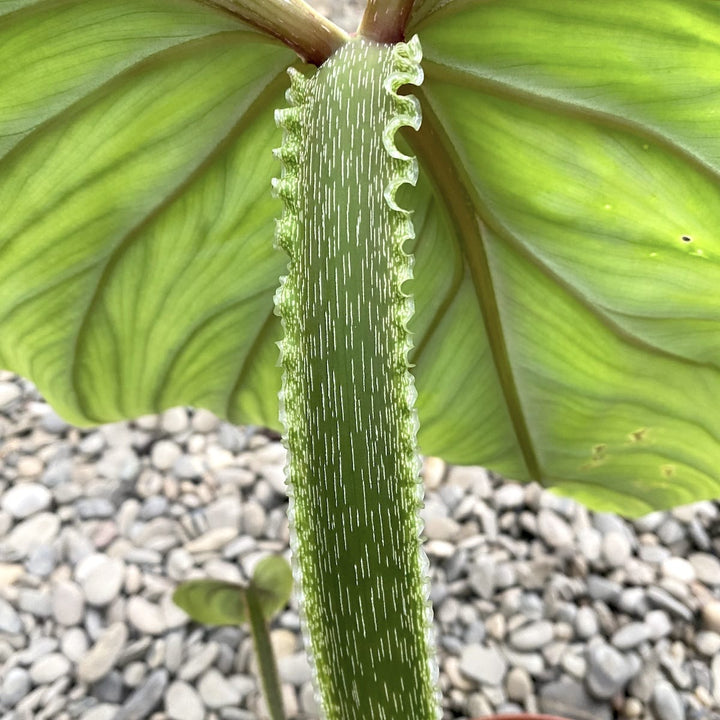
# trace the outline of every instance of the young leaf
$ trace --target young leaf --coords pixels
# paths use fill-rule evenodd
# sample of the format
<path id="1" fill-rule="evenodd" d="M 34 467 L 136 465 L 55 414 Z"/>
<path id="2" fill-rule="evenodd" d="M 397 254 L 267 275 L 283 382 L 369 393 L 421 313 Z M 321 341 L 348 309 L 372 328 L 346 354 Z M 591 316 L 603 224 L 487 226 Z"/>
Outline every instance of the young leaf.
<path id="1" fill-rule="evenodd" d="M 197 622 L 210 625 L 239 625 L 248 621 L 246 595 L 251 592 L 258 602 L 264 618 L 268 620 L 288 603 L 292 589 L 292 574 L 288 564 L 281 556 L 269 556 L 259 561 L 253 573 L 252 581 L 246 585 L 211 579 L 199 579 L 187 581 L 181 584 L 173 595 L 173 601 Z"/>

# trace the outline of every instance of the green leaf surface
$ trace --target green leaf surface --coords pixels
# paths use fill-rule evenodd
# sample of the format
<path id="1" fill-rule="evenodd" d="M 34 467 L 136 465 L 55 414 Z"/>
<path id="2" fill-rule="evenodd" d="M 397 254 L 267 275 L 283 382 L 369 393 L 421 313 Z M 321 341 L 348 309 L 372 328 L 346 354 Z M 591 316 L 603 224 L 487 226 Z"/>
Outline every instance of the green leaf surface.
<path id="1" fill-rule="evenodd" d="M 249 621 L 246 596 L 250 593 L 254 595 L 265 619 L 268 620 L 287 604 L 292 590 L 292 572 L 286 560 L 279 556 L 268 556 L 259 561 L 254 571 L 252 582 L 246 585 L 211 579 L 197 579 L 183 582 L 173 594 L 173 601 L 196 622 L 212 625 L 239 625 Z"/>
<path id="2" fill-rule="evenodd" d="M 496 466 L 521 479 L 537 478 L 596 507 L 632 514 L 720 495 L 720 235 L 720 110 L 720 3 L 696 1 L 594 2 L 475 2 L 421 3 L 411 30 L 420 34 L 425 55 L 424 135 L 414 144 L 436 178 L 439 204 L 457 210 L 442 240 L 463 257 L 455 299 L 464 310 L 439 312 L 434 350 L 418 358 L 418 387 L 427 372 L 451 395 L 463 397 L 457 410 L 443 406 L 442 395 L 421 394 L 418 411 L 425 422 L 425 448 L 447 444 L 447 457 L 468 463 L 482 460 L 470 449 L 484 447 L 483 458 L 496 458 Z M 464 347 L 445 340 L 453 331 L 464 338 Z M 483 321 L 461 330 L 472 311 Z M 477 298 L 481 314 L 460 296 Z"/>
<path id="3" fill-rule="evenodd" d="M 421 182 L 402 204 L 416 207 L 416 316 L 413 322 L 421 449 L 454 462 L 485 464 L 517 479 L 539 479 L 592 505 L 631 514 L 720 495 L 720 236 L 720 4 L 712 0 L 664 0 L 540 3 L 533 0 L 427 0 L 418 3 L 408 32 L 418 32 L 424 49 L 423 129 L 406 137 L 421 162 Z M 281 144 L 271 113 L 282 106 L 292 52 L 224 14 L 188 0 L 0 0 L 0 365 L 31 378 L 60 413 L 77 424 L 104 422 L 186 403 L 206 407 L 233 421 L 277 426 L 279 321 L 272 315 L 272 298 L 287 261 L 271 241 L 281 204 L 267 191 L 279 168 L 270 151 Z"/>
<path id="4" fill-rule="evenodd" d="M 295 58 L 286 48 L 226 16 L 193 3 L 173 0 L 59 0 L 0 6 L 0 122 L 0 328 L 0 364 L 32 378 L 60 412 L 75 423 L 101 422 L 183 403 L 206 406 L 228 417 L 259 421 L 276 414 L 277 400 L 263 388 L 266 369 L 255 364 L 276 339 L 267 322 L 272 313 L 272 296 L 284 262 L 272 246 L 273 221 L 281 206 L 268 192 L 276 164 L 270 151 L 281 141 L 273 120 L 273 109 L 283 101 L 286 68 Z"/>

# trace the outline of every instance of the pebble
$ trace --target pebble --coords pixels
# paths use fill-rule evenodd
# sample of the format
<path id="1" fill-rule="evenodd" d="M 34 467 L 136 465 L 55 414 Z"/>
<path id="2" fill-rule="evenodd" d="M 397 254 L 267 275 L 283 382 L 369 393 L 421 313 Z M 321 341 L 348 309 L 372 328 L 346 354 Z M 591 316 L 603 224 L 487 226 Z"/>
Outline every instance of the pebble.
<path id="1" fill-rule="evenodd" d="M 211 668 L 204 673 L 198 684 L 198 690 L 205 706 L 212 709 L 216 709 L 224 707 L 237 705 L 240 701 L 241 696 L 240 693 L 218 670 Z"/>
<path id="2" fill-rule="evenodd" d="M 520 651 L 526 652 L 539 649 L 548 644 L 553 639 L 553 626 L 549 621 L 541 620 L 523 626 L 511 633 L 509 637 L 509 641 L 513 648 Z"/>
<path id="3" fill-rule="evenodd" d="M 651 703 L 656 715 L 656 720 L 685 720 L 686 716 L 682 700 L 671 684 L 667 682 L 659 682 L 653 691 Z"/>
<path id="4" fill-rule="evenodd" d="M 163 668 L 152 672 L 145 683 L 140 686 L 128 699 L 117 713 L 114 720 L 145 720 L 160 703 L 169 680 L 168 672 Z"/>
<path id="5" fill-rule="evenodd" d="M 29 693 L 31 686 L 31 680 L 30 675 L 25 669 L 18 667 L 12 667 L 5 672 L 0 685 L 0 706 L 4 705 L 5 707 L 10 708 L 14 707 L 19 701 Z"/>
<path id="6" fill-rule="evenodd" d="M 187 658 L 180 670 L 179 675 L 180 679 L 190 682 L 194 680 L 208 669 L 213 663 L 218 655 L 219 649 L 219 645 L 214 642 L 210 642 L 194 654 Z"/>
<path id="7" fill-rule="evenodd" d="M 625 532 L 611 531 L 604 535 L 602 541 L 601 553 L 604 560 L 609 567 L 622 567 L 626 565 L 632 554 L 632 549 Z"/>
<path id="8" fill-rule="evenodd" d="M 87 603 L 96 606 L 105 606 L 112 602 L 119 594 L 122 587 L 125 573 L 125 565 L 121 560 L 96 553 L 87 556 L 79 561 L 75 569 L 75 577 L 83 591 Z"/>
<path id="9" fill-rule="evenodd" d="M 163 610 L 159 605 L 152 603 L 143 597 L 137 595 L 130 598 L 126 605 L 126 612 L 129 622 L 139 631 L 144 634 L 153 635 L 159 635 L 165 632 L 167 628 L 167 624 Z"/>
<path id="10" fill-rule="evenodd" d="M 181 448 L 174 442 L 170 440 L 160 440 L 153 444 L 151 455 L 151 461 L 154 467 L 162 471 L 170 470 L 182 454 Z"/>
<path id="11" fill-rule="evenodd" d="M 285 657 L 278 659 L 278 673 L 281 681 L 295 686 L 300 687 L 305 683 L 310 681 L 312 677 L 312 671 L 306 653 L 302 651 Z"/>
<path id="12" fill-rule="evenodd" d="M 9 602 L 0 597 L 0 634 L 5 633 L 12 635 L 23 631 L 23 624 L 17 612 Z"/>
<path id="13" fill-rule="evenodd" d="M 180 681 L 176 681 L 171 683 L 165 696 L 165 711 L 171 720 L 203 720 L 205 717 L 205 709 L 202 701 L 199 695 L 193 687 L 187 683 Z"/>
<path id="14" fill-rule="evenodd" d="M 8 490 L 2 497 L 1 508 L 17 519 L 24 519 L 38 512 L 48 509 L 52 501 L 52 495 L 46 487 L 37 483 L 26 482 L 17 484 Z"/>
<path id="15" fill-rule="evenodd" d="M 56 621 L 62 625 L 69 626 L 77 625 L 81 622 L 84 612 L 85 606 L 85 602 L 82 590 L 76 583 L 68 580 L 56 583 L 53 587 L 51 602 L 52 604 L 52 614 Z"/>
<path id="16" fill-rule="evenodd" d="M 688 559 L 695 572 L 697 579 L 701 582 L 711 586 L 720 586 L 720 560 L 716 557 L 707 553 L 695 553 L 690 555 Z"/>
<path id="17" fill-rule="evenodd" d="M 582 606 L 577 612 L 575 619 L 575 630 L 579 639 L 587 639 L 597 634 L 599 627 L 596 614 L 590 606 Z"/>
<path id="18" fill-rule="evenodd" d="M 522 668 L 514 667 L 508 673 L 506 679 L 506 691 L 508 699 L 524 703 L 532 695 L 533 689 L 533 681 L 528 672 Z"/>
<path id="19" fill-rule="evenodd" d="M 639 622 L 630 622 L 619 629 L 614 633 L 611 639 L 611 644 L 619 650 L 624 651 L 636 647 L 649 639 L 651 634 L 651 630 L 646 624 Z"/>
<path id="20" fill-rule="evenodd" d="M 540 689 L 539 706 L 543 713 L 566 717 L 575 720 L 612 720 L 613 714 L 609 705 L 590 696 L 581 683 L 567 679 L 561 679 L 560 681 L 547 684 Z"/>
<path id="21" fill-rule="evenodd" d="M 51 653 L 40 658 L 34 662 L 30 668 L 30 676 L 33 682 L 37 685 L 49 684 L 61 677 L 67 675 L 71 667 L 71 662 L 60 653 Z"/>
<path id="22" fill-rule="evenodd" d="M 720 633 L 709 631 L 702 631 L 697 634 L 695 638 L 695 646 L 698 651 L 705 656 L 712 657 L 720 652 Z"/>
<path id="23" fill-rule="evenodd" d="M 681 583 L 689 584 L 695 580 L 696 574 L 694 567 L 688 560 L 678 557 L 669 557 L 661 563 L 661 573 L 666 577 Z"/>
<path id="24" fill-rule="evenodd" d="M 713 632 L 720 633 L 720 600 L 711 600 L 704 604 L 702 611 L 703 624 L 706 629 Z"/>
<path id="25" fill-rule="evenodd" d="M 50 545 L 59 533 L 61 523 L 60 519 L 56 514 L 48 512 L 41 512 L 26 519 L 15 526 L 7 537 L 7 544 L 22 557 L 26 557 L 34 550 L 44 545 Z"/>
<path id="26" fill-rule="evenodd" d="M 500 652 L 494 647 L 486 647 L 479 644 L 470 644 L 463 649 L 460 659 L 460 671 L 467 677 L 481 684 L 499 686 L 502 682 L 507 670 L 507 662 Z"/>
<path id="27" fill-rule="evenodd" d="M 599 643 L 588 648 L 587 655 L 588 666 L 587 671 L 587 686 L 591 693 L 598 699 L 608 699 L 612 697 L 618 692 L 623 689 L 632 676 L 632 669 L 627 659 L 614 648 L 604 643 Z"/>
<path id="28" fill-rule="evenodd" d="M 681 602 L 671 596 L 667 591 L 657 587 L 652 587 L 647 589 L 647 597 L 649 601 L 654 607 L 665 610 L 671 614 L 676 616 L 688 622 L 693 621 L 693 611 Z"/>
<path id="29" fill-rule="evenodd" d="M 552 548 L 568 548 L 572 546 L 574 542 L 574 535 L 572 529 L 568 523 L 553 511 L 548 509 L 541 509 L 538 515 L 538 531 L 543 540 Z"/>
<path id="30" fill-rule="evenodd" d="M 22 396 L 22 392 L 19 386 L 13 382 L 2 381 L 0 384 L 0 411 L 5 411 L 10 409 Z"/>
<path id="31" fill-rule="evenodd" d="M 89 651 L 78 663 L 78 676 L 83 682 L 93 683 L 105 676 L 116 664 L 127 641 L 128 633 L 125 623 L 121 622 L 115 622 L 103 631 Z"/>
<path id="32" fill-rule="evenodd" d="M 236 529 L 228 527 L 221 527 L 209 531 L 185 543 L 183 547 L 188 553 L 197 554 L 218 551 L 236 537 L 237 533 Z"/>

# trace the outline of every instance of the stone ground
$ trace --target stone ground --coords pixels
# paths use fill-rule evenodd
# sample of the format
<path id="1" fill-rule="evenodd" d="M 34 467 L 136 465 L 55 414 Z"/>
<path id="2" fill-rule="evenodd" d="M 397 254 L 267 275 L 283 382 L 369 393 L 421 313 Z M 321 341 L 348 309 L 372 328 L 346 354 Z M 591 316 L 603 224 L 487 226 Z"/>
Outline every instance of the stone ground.
<path id="1" fill-rule="evenodd" d="M 83 431 L 64 424 L 26 381 L 0 372 L 0 716 L 7 720 L 140 720 L 248 720 L 264 716 L 254 677 L 250 638 L 243 628 L 200 628 L 170 602 L 177 582 L 197 576 L 241 580 L 265 553 L 288 553 L 283 447 L 258 428 L 236 428 L 203 411 L 175 409 L 160 415 Z M 561 713 L 576 720 L 720 720 L 720 506 L 706 502 L 629 522 L 612 515 L 596 514 L 533 486 L 504 482 L 480 468 L 447 467 L 438 459 L 426 458 L 423 471 L 427 492 L 424 514 L 446 720 L 522 709 Z M 292 602 L 274 624 L 272 634 L 290 718 L 318 718 L 296 608 Z"/>

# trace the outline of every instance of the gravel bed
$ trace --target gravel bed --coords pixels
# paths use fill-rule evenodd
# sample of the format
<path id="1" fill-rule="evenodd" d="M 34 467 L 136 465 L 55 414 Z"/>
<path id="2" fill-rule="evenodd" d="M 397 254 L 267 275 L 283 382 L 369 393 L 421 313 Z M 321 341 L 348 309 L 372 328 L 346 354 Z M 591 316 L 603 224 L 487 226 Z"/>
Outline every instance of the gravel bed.
<path id="1" fill-rule="evenodd" d="M 169 599 L 177 582 L 199 576 L 241 581 L 265 553 L 289 554 L 283 467 L 286 454 L 277 439 L 254 427 L 236 428 L 205 412 L 177 408 L 160 415 L 83 431 L 63 423 L 28 382 L 0 371 L 0 716 L 5 720 L 252 720 L 265 715 L 255 679 L 250 637 L 243 628 L 205 628 L 192 623 Z M 610 514 L 596 514 L 534 486 L 504 482 L 480 468 L 447 467 L 440 459 L 426 458 L 423 469 L 427 491 L 424 511 L 445 720 L 524 710 L 562 714 L 575 720 L 720 720 L 720 504 L 704 502 L 628 522 Z M 272 632 L 289 717 L 310 720 L 318 716 L 293 602 L 275 621 Z M 354 30 L 360 3 L 318 3 L 313 5 L 332 10 L 339 25 Z"/>
<path id="2" fill-rule="evenodd" d="M 265 716 L 255 680 L 250 638 L 243 628 L 204 628 L 190 621 L 169 599 L 176 582 L 205 576 L 241 581 L 265 553 L 289 553 L 282 447 L 278 440 L 257 428 L 236 428 L 205 412 L 180 408 L 132 422 L 79 431 L 60 420 L 28 382 L 0 372 L 0 716 L 6 720 L 142 720 L 248 720 Z M 480 468 L 447 467 L 440 459 L 426 458 L 423 470 L 427 490 L 424 514 L 446 720 L 519 710 L 554 712 L 576 719 L 720 720 L 720 506 L 707 501 L 628 522 L 610 514 L 596 514 L 534 486 L 504 482 Z M 290 718 L 318 717 L 294 603 L 277 618 L 272 633 Z"/>

